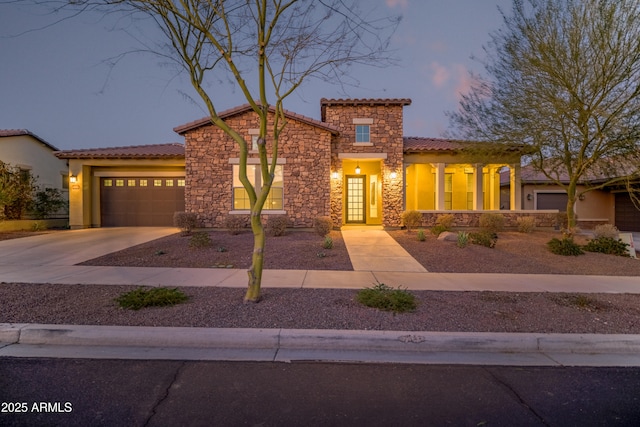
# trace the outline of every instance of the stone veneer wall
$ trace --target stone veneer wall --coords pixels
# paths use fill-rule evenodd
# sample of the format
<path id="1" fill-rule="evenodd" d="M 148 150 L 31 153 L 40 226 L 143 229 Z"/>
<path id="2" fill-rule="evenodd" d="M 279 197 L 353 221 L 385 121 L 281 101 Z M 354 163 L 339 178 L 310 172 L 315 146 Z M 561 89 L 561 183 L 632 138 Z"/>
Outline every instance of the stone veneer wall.
<path id="1" fill-rule="evenodd" d="M 284 209 L 292 227 L 311 227 L 315 217 L 330 215 L 330 197 L 331 133 L 327 130 L 298 121 L 290 118 L 280 138 L 278 158 L 287 162 L 283 164 L 284 192 Z M 239 157 L 239 149 L 236 143 L 220 129 L 212 125 L 207 125 L 185 132 L 185 158 L 186 168 L 185 211 L 197 213 L 200 226 L 219 228 L 225 227 L 225 219 L 232 209 L 232 187 L 233 183 L 232 166 L 228 159 Z M 226 119 L 227 123 L 242 134 L 250 142 L 249 129 L 257 129 L 259 125 L 258 117 L 252 112 L 246 112 Z M 271 159 L 271 144 L 267 137 L 268 152 Z M 249 158 L 258 158 L 257 153 L 250 154 Z M 263 214 L 269 212 L 263 209 Z"/>
<path id="2" fill-rule="evenodd" d="M 334 105 L 330 103 L 325 106 L 324 122 L 340 129 L 340 135 L 333 138 L 331 159 L 332 171 L 338 172 L 339 176 L 343 178 L 342 160 L 338 158 L 338 153 L 386 153 L 387 159 L 382 161 L 382 211 L 383 225 L 392 227 L 401 225 L 401 216 L 403 209 L 403 107 L 402 103 L 362 102 L 355 100 L 353 104 L 348 104 L 339 103 Z M 331 215 L 335 226 L 343 225 L 343 186 L 342 179 L 332 181 L 331 192 Z M 368 146 L 360 145 L 354 145 L 355 139 L 355 126 L 353 122 L 353 118 L 372 118 L 374 123 L 370 125 L 370 140 L 373 145 Z M 398 176 L 394 179 L 390 178 L 390 172 L 395 172 Z"/>

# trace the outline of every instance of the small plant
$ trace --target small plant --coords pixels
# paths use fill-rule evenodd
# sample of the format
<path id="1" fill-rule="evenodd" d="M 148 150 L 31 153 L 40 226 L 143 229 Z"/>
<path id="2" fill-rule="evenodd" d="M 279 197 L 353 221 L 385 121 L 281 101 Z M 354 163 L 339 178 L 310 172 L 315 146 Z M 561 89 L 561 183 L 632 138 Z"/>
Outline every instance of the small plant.
<path id="1" fill-rule="evenodd" d="M 174 226 L 180 228 L 182 235 L 189 235 L 193 229 L 197 227 L 197 214 L 188 212 L 175 212 L 173 218 L 173 222 Z"/>
<path id="2" fill-rule="evenodd" d="M 441 225 L 436 225 L 430 229 L 431 234 L 432 234 L 437 237 L 438 236 L 443 232 L 448 231 L 448 230 L 445 226 Z"/>
<path id="3" fill-rule="evenodd" d="M 496 233 L 502 231 L 504 222 L 504 217 L 502 214 L 492 213 L 483 213 L 479 219 L 479 224 L 480 228 L 484 230 L 489 232 Z"/>
<path id="4" fill-rule="evenodd" d="M 163 250 L 159 250 L 155 252 L 156 257 L 157 256 L 160 256 L 165 254 L 167 253 Z"/>
<path id="5" fill-rule="evenodd" d="M 221 247 L 218 247 L 217 251 L 221 253 L 226 252 L 227 252 L 227 249 L 223 246 L 219 246 Z"/>
<path id="6" fill-rule="evenodd" d="M 422 214 L 418 211 L 412 210 L 402 212 L 402 221 L 404 225 L 407 229 L 408 232 L 420 226 L 422 222 Z"/>
<path id="7" fill-rule="evenodd" d="M 322 217 L 318 217 L 314 219 L 313 226 L 316 233 L 321 237 L 325 237 L 330 233 L 333 228 L 333 222 L 330 216 L 324 216 Z"/>
<path id="8" fill-rule="evenodd" d="M 497 233 L 484 230 L 484 231 L 469 233 L 469 240 L 474 244 L 484 246 L 490 248 L 495 248 L 497 243 L 498 237 Z"/>
<path id="9" fill-rule="evenodd" d="M 569 237 L 563 237 L 562 239 L 552 238 L 547 244 L 548 249 L 553 253 L 558 255 L 569 256 L 576 256 L 580 255 L 584 253 L 580 246 L 574 242 L 573 238 Z"/>
<path id="10" fill-rule="evenodd" d="M 526 216 L 524 217 L 519 217 L 516 219 L 518 232 L 523 233 L 531 233 L 535 228 L 535 218 L 531 216 Z"/>
<path id="11" fill-rule="evenodd" d="M 242 215 L 229 214 L 225 219 L 225 226 L 231 235 L 235 235 L 239 234 L 247 227 L 248 221 L 248 216 Z"/>
<path id="12" fill-rule="evenodd" d="M 417 238 L 420 241 L 424 241 L 426 240 L 426 236 L 424 230 L 422 230 L 422 229 L 418 231 Z"/>
<path id="13" fill-rule="evenodd" d="M 319 251 L 316 255 L 318 258 L 322 258 L 326 257 L 326 253 L 322 251 L 320 253 Z"/>
<path id="14" fill-rule="evenodd" d="M 358 301 L 366 306 L 396 313 L 408 312 L 416 310 L 417 304 L 415 296 L 406 290 L 399 288 L 396 289 L 379 282 L 372 287 L 363 289 L 358 292 L 356 297 Z"/>
<path id="15" fill-rule="evenodd" d="M 461 248 L 463 248 L 467 246 L 469 242 L 469 233 L 462 231 L 457 233 L 457 246 Z"/>
<path id="16" fill-rule="evenodd" d="M 281 236 L 285 235 L 288 222 L 288 217 L 285 215 L 274 215 L 268 217 L 266 224 L 266 229 L 270 236 Z"/>
<path id="17" fill-rule="evenodd" d="M 597 225 L 594 229 L 594 239 L 605 238 L 614 239 L 612 240 L 617 240 L 619 236 L 619 231 L 615 225 L 609 224 L 603 224 Z"/>
<path id="18" fill-rule="evenodd" d="M 323 243 L 323 248 L 328 250 L 333 248 L 333 241 L 331 237 L 329 236 L 325 236 Z"/>
<path id="19" fill-rule="evenodd" d="M 189 243 L 189 247 L 194 248 L 205 248 L 211 246 L 212 242 L 208 232 L 197 232 L 192 235 Z"/>
<path id="20" fill-rule="evenodd" d="M 442 214 L 444 215 L 439 215 L 436 220 L 436 225 L 439 225 L 445 228 L 445 231 L 450 231 L 454 224 L 455 220 L 455 216 L 452 214 Z"/>
<path id="21" fill-rule="evenodd" d="M 595 252 L 626 257 L 629 257 L 628 244 L 621 241 L 621 240 L 608 237 L 599 237 L 590 241 L 582 248 L 586 251 L 591 252 Z"/>
<path id="22" fill-rule="evenodd" d="M 120 295 L 116 300 L 120 307 L 125 309 L 138 310 L 145 307 L 156 306 L 168 306 L 177 304 L 185 301 L 189 298 L 184 293 L 176 288 L 171 289 L 167 288 L 153 288 L 151 289 L 140 288 Z"/>

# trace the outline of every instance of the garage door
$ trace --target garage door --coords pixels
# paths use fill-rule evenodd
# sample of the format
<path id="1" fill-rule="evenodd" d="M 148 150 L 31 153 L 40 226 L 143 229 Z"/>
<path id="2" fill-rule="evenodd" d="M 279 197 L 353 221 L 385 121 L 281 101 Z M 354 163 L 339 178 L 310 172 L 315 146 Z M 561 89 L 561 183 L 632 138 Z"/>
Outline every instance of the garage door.
<path id="1" fill-rule="evenodd" d="M 101 224 L 106 227 L 113 226 L 173 226 L 173 212 L 184 211 L 184 189 L 185 182 L 184 178 L 148 177 L 114 178 L 102 177 L 100 183 L 101 189 L 100 193 L 101 201 Z"/>
<path id="2" fill-rule="evenodd" d="M 567 207 L 568 197 L 566 193 L 537 193 L 536 196 L 537 197 L 536 208 L 537 210 L 541 210 L 556 209 L 560 211 L 566 211 Z"/>
<path id="3" fill-rule="evenodd" d="M 615 193 L 615 224 L 618 229 L 624 231 L 640 231 L 640 211 L 636 208 L 628 194 L 629 193 Z"/>

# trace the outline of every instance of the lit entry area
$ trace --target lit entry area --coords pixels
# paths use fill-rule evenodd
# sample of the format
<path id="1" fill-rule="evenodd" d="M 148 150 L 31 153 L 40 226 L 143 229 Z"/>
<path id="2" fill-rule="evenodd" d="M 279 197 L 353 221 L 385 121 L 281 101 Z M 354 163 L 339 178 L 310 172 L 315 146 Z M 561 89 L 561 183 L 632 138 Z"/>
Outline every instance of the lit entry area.
<path id="1" fill-rule="evenodd" d="M 352 175 L 346 177 L 346 223 L 366 223 L 366 191 L 365 187 L 366 177 L 361 175 Z"/>

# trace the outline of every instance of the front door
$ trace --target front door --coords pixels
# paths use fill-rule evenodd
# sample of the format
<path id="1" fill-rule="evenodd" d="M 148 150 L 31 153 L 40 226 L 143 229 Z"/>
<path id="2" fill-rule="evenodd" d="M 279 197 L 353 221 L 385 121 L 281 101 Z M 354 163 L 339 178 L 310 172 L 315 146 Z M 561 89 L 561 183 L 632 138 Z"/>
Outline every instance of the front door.
<path id="1" fill-rule="evenodd" d="M 346 223 L 366 223 L 366 211 L 365 176 L 355 175 L 355 176 L 346 176 Z"/>

